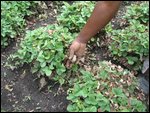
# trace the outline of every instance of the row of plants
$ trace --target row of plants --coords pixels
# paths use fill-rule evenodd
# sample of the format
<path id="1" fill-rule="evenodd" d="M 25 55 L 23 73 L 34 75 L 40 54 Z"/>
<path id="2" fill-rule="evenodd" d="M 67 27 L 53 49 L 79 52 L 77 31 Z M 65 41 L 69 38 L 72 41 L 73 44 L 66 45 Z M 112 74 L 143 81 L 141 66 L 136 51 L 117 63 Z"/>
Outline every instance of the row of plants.
<path id="1" fill-rule="evenodd" d="M 77 1 L 79 2 L 74 2 L 74 3 L 70 5 L 69 3 L 65 2 L 64 1 L 64 5 L 63 5 L 61 9 L 60 7 L 60 13 L 57 17 L 58 24 L 68 28 L 70 32 L 75 33 L 73 32 L 77 32 L 77 33 L 82 29 L 85 24 L 87 20 L 90 16 L 94 8 L 95 2 L 88 1 L 84 2 L 86 1 L 79 1 L 81 2 Z"/>
<path id="2" fill-rule="evenodd" d="M 64 64 L 64 61 L 66 57 L 68 47 L 77 35 L 77 33 L 83 26 L 86 22 L 91 13 L 92 9 L 94 6 L 94 2 L 75 2 L 71 5 L 65 2 L 61 11 L 57 18 L 58 24 L 50 25 L 45 27 L 41 27 L 31 31 L 27 31 L 24 38 L 21 42 L 18 51 L 14 54 L 10 56 L 10 60 L 12 60 L 12 63 L 17 67 L 22 66 L 26 63 L 31 65 L 32 69 L 30 70 L 34 73 L 40 73 L 40 75 L 49 77 L 55 80 L 60 82 L 61 85 L 68 81 L 69 81 L 71 87 L 68 91 L 68 95 L 67 99 L 71 101 L 67 108 L 68 111 L 92 111 L 90 112 L 99 111 L 141 111 L 145 111 L 146 109 L 145 105 L 141 101 L 136 99 L 134 92 L 137 85 L 136 79 L 133 74 L 128 71 L 123 69 L 108 62 L 102 62 L 98 65 L 96 73 L 85 71 L 82 68 L 80 72 L 77 65 L 74 65 L 71 70 L 67 69 Z M 72 71 L 75 76 L 76 74 L 75 78 L 68 78 L 68 71 Z M 138 31 L 145 31 L 145 30 L 140 23 L 138 24 L 142 26 L 136 26 L 142 28 Z M 119 35 L 111 29 L 108 30 L 112 30 L 112 34 Z M 120 32 L 120 36 L 118 40 L 123 37 Z M 128 36 L 125 42 L 129 39 L 130 36 Z M 131 26 L 133 31 L 135 26 Z M 123 31 L 124 35 L 126 35 L 126 31 Z M 116 39 L 114 39 L 113 45 L 117 39 Z M 138 52 L 143 50 L 136 50 L 138 54 Z M 132 61 L 129 61 L 130 64 L 133 64 Z M 144 40 L 141 38 L 142 42 Z M 117 52 L 121 49 L 117 50 Z M 70 80 L 66 80 L 67 78 Z M 119 54 L 123 55 L 122 53 Z"/>
<path id="3" fill-rule="evenodd" d="M 27 31 L 24 40 L 20 42 L 20 47 L 15 54 L 11 55 L 10 58 L 12 61 L 12 62 L 16 68 L 20 66 L 22 66 L 26 63 L 27 64 L 31 64 L 32 70 L 31 68 L 32 73 L 34 73 L 38 72 L 42 75 L 49 77 L 55 75 L 54 79 L 60 81 L 64 75 L 66 71 L 66 67 L 65 67 L 63 62 L 65 58 L 65 54 L 67 53 L 66 49 L 73 40 L 73 36 L 75 36 L 75 34 L 73 34 L 69 33 L 67 28 L 64 28 L 55 24 L 54 25 L 50 25 L 46 27 L 41 27 L 32 31 Z"/>
<path id="4" fill-rule="evenodd" d="M 69 25 L 70 25 L 74 22 L 72 20 L 71 22 L 69 18 L 69 22 L 66 23 L 60 22 L 58 24 L 50 25 L 46 27 L 41 27 L 37 29 L 31 31 L 27 31 L 25 35 L 25 38 L 21 41 L 20 46 L 18 50 L 15 54 L 11 55 L 9 59 L 10 59 L 16 68 L 19 66 L 23 66 L 25 63 L 30 64 L 33 66 L 32 71 L 33 73 L 38 72 L 42 75 L 45 75 L 49 77 L 54 76 L 55 76 L 54 79 L 60 81 L 62 85 L 62 83 L 64 83 L 66 68 L 64 65 L 64 60 L 67 53 L 67 49 L 69 45 L 77 35 L 77 33 L 72 31 L 73 32 L 70 32 L 71 28 L 75 27 L 73 26 L 64 26 L 70 23 Z M 78 9 L 80 5 L 82 11 L 78 11 L 83 14 L 86 18 L 81 22 L 83 26 L 86 21 L 87 16 L 87 12 L 83 10 L 85 9 L 86 11 L 86 7 L 90 4 L 93 5 L 93 2 L 76 2 L 71 5 L 70 5 L 66 2 L 63 3 L 65 4 L 61 7 L 66 7 L 66 10 L 59 15 L 58 16 L 59 18 L 63 18 L 64 21 L 65 19 L 66 18 L 61 15 L 67 12 L 67 11 L 71 12 L 73 7 L 73 9 Z M 80 25 L 79 23 L 77 28 L 79 31 L 80 27 Z M 72 13 L 72 15 L 68 13 L 69 15 L 73 17 L 74 13 Z M 89 15 L 91 14 L 90 10 L 88 10 Z"/>
<path id="5" fill-rule="evenodd" d="M 25 27 L 26 23 L 24 17 L 27 16 L 31 15 L 33 12 L 30 11 L 30 6 L 35 7 L 37 2 L 20 1 L 1 1 L 1 47 L 5 48 L 9 43 L 9 39 L 14 38 L 20 35 L 21 35 L 21 34 Z"/>
<path id="6" fill-rule="evenodd" d="M 70 112 L 133 112 L 138 111 L 136 112 L 142 111 L 142 112 L 146 111 L 146 107 L 142 102 L 142 101 L 137 99 L 137 95 L 134 93 L 137 86 L 137 79 L 134 75 L 134 74 L 127 70 L 113 64 L 111 62 L 103 61 L 104 62 L 99 62 L 99 67 L 98 65 L 96 74 L 92 74 L 94 73 L 88 71 L 80 70 L 80 74 L 74 84 L 72 88 L 69 88 L 68 92 L 68 96 L 67 98 L 70 102 L 70 103 L 66 109 Z"/>
<path id="7" fill-rule="evenodd" d="M 132 5 L 127 7 L 127 10 L 123 18 L 127 20 L 128 26 L 124 28 L 120 29 L 113 29 L 111 24 L 110 24 L 106 27 L 106 31 L 108 36 L 111 37 L 112 40 L 109 46 L 109 50 L 110 50 L 112 55 L 118 59 L 119 58 L 123 58 L 127 60 L 125 61 L 129 63 L 128 64 L 132 66 L 132 69 L 137 70 L 141 70 L 141 68 L 144 58 L 148 56 L 149 54 L 149 35 L 148 31 L 149 13 L 149 4 L 146 2 L 144 2 L 140 4 L 132 4 Z"/>

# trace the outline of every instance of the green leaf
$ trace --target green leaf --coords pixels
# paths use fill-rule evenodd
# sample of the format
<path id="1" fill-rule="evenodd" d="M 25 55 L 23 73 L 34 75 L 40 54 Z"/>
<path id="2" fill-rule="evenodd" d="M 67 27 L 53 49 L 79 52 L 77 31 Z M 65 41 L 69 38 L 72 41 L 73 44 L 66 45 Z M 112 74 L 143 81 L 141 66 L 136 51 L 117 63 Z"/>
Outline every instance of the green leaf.
<path id="1" fill-rule="evenodd" d="M 83 112 L 97 112 L 97 110 L 96 106 L 88 106 L 88 107 L 83 109 Z"/>
<path id="2" fill-rule="evenodd" d="M 91 95 L 91 96 L 86 98 L 85 100 L 85 104 L 86 103 L 90 105 L 97 105 L 97 102 L 95 97 Z"/>
<path id="3" fill-rule="evenodd" d="M 82 88 L 84 89 L 81 89 L 77 92 L 76 92 L 75 96 L 78 96 L 87 97 L 88 93 L 87 89 L 86 88 Z"/>
<path id="4" fill-rule="evenodd" d="M 72 112 L 76 111 L 75 110 L 74 106 L 70 104 L 67 106 L 67 111 Z"/>
<path id="5" fill-rule="evenodd" d="M 105 111 L 109 112 L 110 110 L 110 105 L 109 100 L 104 97 L 102 100 L 101 98 L 101 100 L 98 104 L 100 107 L 102 111 Z"/>
<path id="6" fill-rule="evenodd" d="M 77 97 L 72 94 L 69 94 L 69 96 L 67 96 L 67 100 L 70 100 L 72 101 Z"/>
<path id="7" fill-rule="evenodd" d="M 129 64 L 131 65 L 135 64 L 133 63 L 138 61 L 138 58 L 136 57 L 132 57 L 128 56 L 127 59 Z"/>
<path id="8" fill-rule="evenodd" d="M 60 68 L 56 70 L 58 75 L 62 75 L 66 70 L 65 68 Z"/>
<path id="9" fill-rule="evenodd" d="M 135 64 L 134 63 L 134 61 L 130 60 L 128 60 L 128 63 L 131 65 Z"/>
<path id="10" fill-rule="evenodd" d="M 42 68 L 42 71 L 47 75 L 45 76 L 50 76 L 52 72 L 52 70 L 50 70 L 48 66 L 44 66 L 46 67 Z"/>
<path id="11" fill-rule="evenodd" d="M 81 74 L 82 74 L 85 81 L 87 81 L 93 79 L 95 77 L 92 77 L 92 75 L 89 71 L 81 70 L 80 69 Z"/>
<path id="12" fill-rule="evenodd" d="M 97 112 L 97 108 L 94 106 L 93 106 L 89 108 L 91 110 L 88 112 Z"/>
<path id="13" fill-rule="evenodd" d="M 49 69 L 53 70 L 54 68 L 53 64 L 52 63 L 49 65 Z"/>
<path id="14" fill-rule="evenodd" d="M 123 92 L 121 88 L 112 88 L 112 92 L 117 96 L 123 96 Z"/>
<path id="15" fill-rule="evenodd" d="M 140 101 L 136 99 L 131 99 L 131 105 L 134 106 L 135 109 L 139 112 L 144 112 L 146 110 L 146 106 Z"/>
<path id="16" fill-rule="evenodd" d="M 65 82 L 65 79 L 61 78 L 60 77 L 59 82 L 62 86 Z"/>
<path id="17" fill-rule="evenodd" d="M 78 65 L 77 64 L 73 64 L 72 68 L 70 69 L 73 70 L 75 73 L 78 69 Z"/>
<path id="18" fill-rule="evenodd" d="M 108 78 L 108 72 L 104 70 L 100 71 L 99 77 L 105 80 L 106 79 Z"/>
<path id="19" fill-rule="evenodd" d="M 46 66 L 46 62 L 41 62 L 40 65 L 42 68 Z"/>
<path id="20" fill-rule="evenodd" d="M 117 98 L 117 103 L 123 106 L 127 106 L 128 102 L 128 98 L 124 95 L 124 97 L 121 97 Z"/>
<path id="21" fill-rule="evenodd" d="M 40 51 L 40 52 L 37 58 L 37 61 L 42 62 L 44 62 L 45 61 L 43 53 L 43 51 Z"/>

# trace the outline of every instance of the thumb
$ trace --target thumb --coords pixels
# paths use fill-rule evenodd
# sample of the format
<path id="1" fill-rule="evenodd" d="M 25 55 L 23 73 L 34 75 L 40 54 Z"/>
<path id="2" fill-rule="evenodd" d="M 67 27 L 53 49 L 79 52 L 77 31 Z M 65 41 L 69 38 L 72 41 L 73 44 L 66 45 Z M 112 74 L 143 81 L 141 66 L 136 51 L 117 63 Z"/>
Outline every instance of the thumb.
<path id="1" fill-rule="evenodd" d="M 74 54 L 74 50 L 72 49 L 70 49 L 69 54 L 69 60 L 71 60 L 73 58 Z"/>

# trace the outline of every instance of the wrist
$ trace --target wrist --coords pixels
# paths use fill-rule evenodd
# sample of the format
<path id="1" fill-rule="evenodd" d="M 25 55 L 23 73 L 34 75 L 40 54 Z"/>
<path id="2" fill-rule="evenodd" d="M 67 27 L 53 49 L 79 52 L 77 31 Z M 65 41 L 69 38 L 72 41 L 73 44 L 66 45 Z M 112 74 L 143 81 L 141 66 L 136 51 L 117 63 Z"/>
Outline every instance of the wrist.
<path id="1" fill-rule="evenodd" d="M 81 42 L 79 43 L 87 44 L 88 40 L 85 39 L 87 38 L 79 35 L 78 35 L 76 39 L 76 41 Z"/>

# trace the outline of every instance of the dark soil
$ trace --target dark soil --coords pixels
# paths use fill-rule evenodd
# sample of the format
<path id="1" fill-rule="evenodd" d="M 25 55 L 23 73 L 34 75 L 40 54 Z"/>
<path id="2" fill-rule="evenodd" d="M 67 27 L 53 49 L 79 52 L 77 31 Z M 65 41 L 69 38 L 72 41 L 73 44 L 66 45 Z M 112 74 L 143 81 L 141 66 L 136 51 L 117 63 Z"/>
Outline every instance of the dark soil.
<path id="1" fill-rule="evenodd" d="M 64 112 L 66 111 L 66 107 L 68 103 L 68 102 L 66 99 L 67 94 L 66 93 L 67 87 L 63 87 L 63 91 L 62 89 L 59 85 L 54 82 L 49 80 L 47 87 L 45 88 L 41 91 L 39 91 L 39 79 L 37 79 L 37 75 L 33 75 L 30 71 L 30 67 L 29 65 L 25 65 L 21 68 L 13 71 L 5 67 L 5 65 L 7 61 L 7 57 L 11 54 L 17 49 L 16 47 L 16 43 L 12 43 L 8 48 L 7 47 L 3 53 L 2 51 L 1 58 L 1 110 L 12 112 L 10 111 L 17 111 L 15 112 L 22 111 L 26 112 L 33 111 L 40 111 L 47 112 L 49 111 L 54 112 L 58 111 L 59 112 Z M 52 87 L 51 88 L 48 92 L 48 87 Z"/>
<path id="2" fill-rule="evenodd" d="M 57 84 L 53 81 L 49 81 L 48 86 L 51 86 L 50 93 L 47 88 L 43 89 L 40 93 L 39 88 L 39 81 L 34 79 L 36 79 L 36 76 L 31 74 L 30 71 L 30 67 L 24 66 L 22 70 L 18 71 L 19 73 L 14 72 L 7 69 L 2 66 L 1 71 L 1 72 L 5 72 L 7 74 L 1 73 L 1 86 L 2 84 L 1 91 L 1 109 L 11 112 L 13 111 L 20 112 L 18 111 L 24 112 L 22 111 L 27 112 L 31 111 L 50 112 L 48 111 L 54 112 L 58 111 L 59 112 L 64 112 L 66 111 L 66 107 L 68 103 L 66 99 L 66 92 L 66 88 L 64 88 L 65 91 L 60 91 L 59 88 L 59 84 Z M 23 78 L 22 79 L 22 74 L 25 77 Z M 9 88 L 6 87 L 8 86 Z M 25 71 L 25 75 L 24 73 Z"/>

